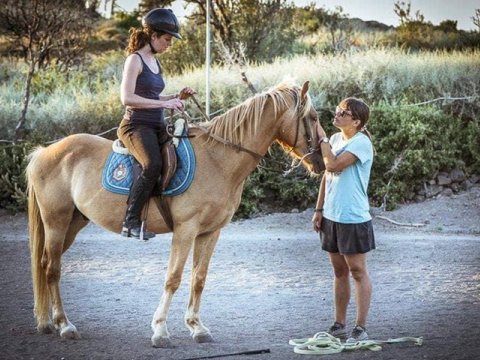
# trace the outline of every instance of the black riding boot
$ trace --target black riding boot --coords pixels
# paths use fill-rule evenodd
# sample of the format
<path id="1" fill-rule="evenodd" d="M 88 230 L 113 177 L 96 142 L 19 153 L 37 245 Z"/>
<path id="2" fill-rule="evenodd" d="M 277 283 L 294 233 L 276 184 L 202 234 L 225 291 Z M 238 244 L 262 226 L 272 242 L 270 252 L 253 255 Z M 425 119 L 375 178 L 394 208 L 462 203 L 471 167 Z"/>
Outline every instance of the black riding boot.
<path id="1" fill-rule="evenodd" d="M 151 232 L 144 228 L 142 230 L 141 213 L 143 208 L 149 198 L 157 179 L 152 180 L 148 179 L 141 175 L 134 181 L 134 183 L 130 190 L 130 194 L 128 200 L 128 205 L 124 223 L 121 231 L 122 236 L 138 238 L 138 239 L 147 240 L 154 237 L 155 233 Z"/>

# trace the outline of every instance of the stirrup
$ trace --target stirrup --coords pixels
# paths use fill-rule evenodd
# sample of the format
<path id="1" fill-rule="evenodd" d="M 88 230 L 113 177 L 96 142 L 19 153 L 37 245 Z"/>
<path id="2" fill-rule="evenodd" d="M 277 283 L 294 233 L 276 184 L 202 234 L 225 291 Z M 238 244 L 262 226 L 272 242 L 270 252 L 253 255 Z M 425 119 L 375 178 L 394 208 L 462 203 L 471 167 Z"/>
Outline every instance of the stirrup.
<path id="1" fill-rule="evenodd" d="M 141 226 L 137 226 L 129 227 L 124 224 L 122 228 L 121 235 L 125 237 L 131 237 L 139 239 L 146 241 L 150 239 L 151 238 L 155 237 L 156 234 L 144 228 L 144 221 L 143 223 L 142 221 Z"/>

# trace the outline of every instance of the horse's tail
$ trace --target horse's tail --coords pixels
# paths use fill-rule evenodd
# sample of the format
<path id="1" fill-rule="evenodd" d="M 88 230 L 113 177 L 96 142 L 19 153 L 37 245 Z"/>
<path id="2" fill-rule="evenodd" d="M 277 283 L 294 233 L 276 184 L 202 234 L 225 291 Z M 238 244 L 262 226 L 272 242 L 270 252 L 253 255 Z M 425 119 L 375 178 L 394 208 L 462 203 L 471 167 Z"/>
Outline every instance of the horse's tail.
<path id="1" fill-rule="evenodd" d="M 44 225 L 41 216 L 34 187 L 34 182 L 33 173 L 35 160 L 43 148 L 37 148 L 30 156 L 30 160 L 26 170 L 28 185 L 28 208 L 29 230 L 29 240 L 31 259 L 31 265 L 34 299 L 34 313 L 38 323 L 48 321 L 49 311 L 49 297 L 47 283 L 46 274 L 42 266 L 42 259 L 45 247 L 45 238 Z"/>

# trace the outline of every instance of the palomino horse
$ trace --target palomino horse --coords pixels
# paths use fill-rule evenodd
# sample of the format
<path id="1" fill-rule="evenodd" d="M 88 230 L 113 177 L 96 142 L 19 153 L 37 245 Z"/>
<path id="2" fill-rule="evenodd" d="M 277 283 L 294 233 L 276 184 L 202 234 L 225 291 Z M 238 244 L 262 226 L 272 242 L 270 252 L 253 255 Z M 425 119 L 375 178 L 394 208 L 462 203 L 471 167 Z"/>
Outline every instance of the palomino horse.
<path id="1" fill-rule="evenodd" d="M 317 146 L 318 138 L 316 129 L 319 124 L 317 114 L 311 104 L 307 81 L 302 89 L 291 84 L 281 84 L 266 92 L 253 97 L 203 126 L 209 129 L 209 135 L 192 126 L 190 133 L 196 136 L 191 140 L 198 161 L 194 179 L 189 189 L 182 194 L 167 199 L 173 221 L 173 236 L 163 295 L 151 323 L 153 332 L 152 343 L 154 347 L 171 347 L 166 321 L 172 297 L 180 284 L 185 263 L 193 245 L 193 264 L 189 302 L 184 321 L 196 342 L 212 342 L 210 331 L 201 323 L 199 312 L 201 296 L 206 279 L 209 263 L 222 227 L 230 221 L 239 205 L 245 180 L 256 167 L 260 159 L 251 152 L 264 156 L 274 141 L 278 142 L 293 156 L 301 159 L 308 170 L 318 173 L 325 169 Z M 61 337 L 75 339 L 80 337 L 76 327 L 68 320 L 63 307 L 59 287 L 62 254 L 70 247 L 79 231 L 90 221 L 112 232 L 120 233 L 126 208 L 126 196 L 110 193 L 101 187 L 102 168 L 111 149 L 112 141 L 85 133 L 70 136 L 45 148 L 38 148 L 32 154 L 27 170 L 29 189 L 29 229 L 35 309 L 38 331 L 48 333 L 58 328 Z M 160 234 L 171 232 L 154 204 L 148 213 L 147 221 L 150 230 Z M 224 139 L 251 151 L 242 151 L 214 139 Z"/>

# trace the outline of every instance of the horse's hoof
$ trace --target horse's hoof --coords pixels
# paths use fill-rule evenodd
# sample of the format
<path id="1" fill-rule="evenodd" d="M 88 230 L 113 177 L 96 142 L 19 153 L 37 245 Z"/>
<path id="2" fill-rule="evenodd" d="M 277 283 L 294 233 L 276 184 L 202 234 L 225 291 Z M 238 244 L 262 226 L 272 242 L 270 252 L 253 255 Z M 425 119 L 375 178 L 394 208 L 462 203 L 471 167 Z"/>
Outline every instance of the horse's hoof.
<path id="1" fill-rule="evenodd" d="M 156 348 L 172 348 L 174 347 L 171 341 L 168 337 L 158 336 L 152 336 L 151 340 L 152 342 L 152 346 Z"/>
<path id="2" fill-rule="evenodd" d="M 210 333 L 203 333 L 194 335 L 193 334 L 193 338 L 195 342 L 200 343 L 207 343 L 214 342 L 213 338 Z"/>
<path id="3" fill-rule="evenodd" d="M 50 334 L 54 332 L 55 330 L 55 328 L 52 322 L 50 320 L 48 323 L 42 324 L 37 326 L 37 331 L 42 334 Z"/>
<path id="4" fill-rule="evenodd" d="M 67 339 L 76 340 L 81 338 L 80 333 L 79 333 L 74 325 L 70 325 L 61 330 L 60 335 L 63 339 Z"/>

